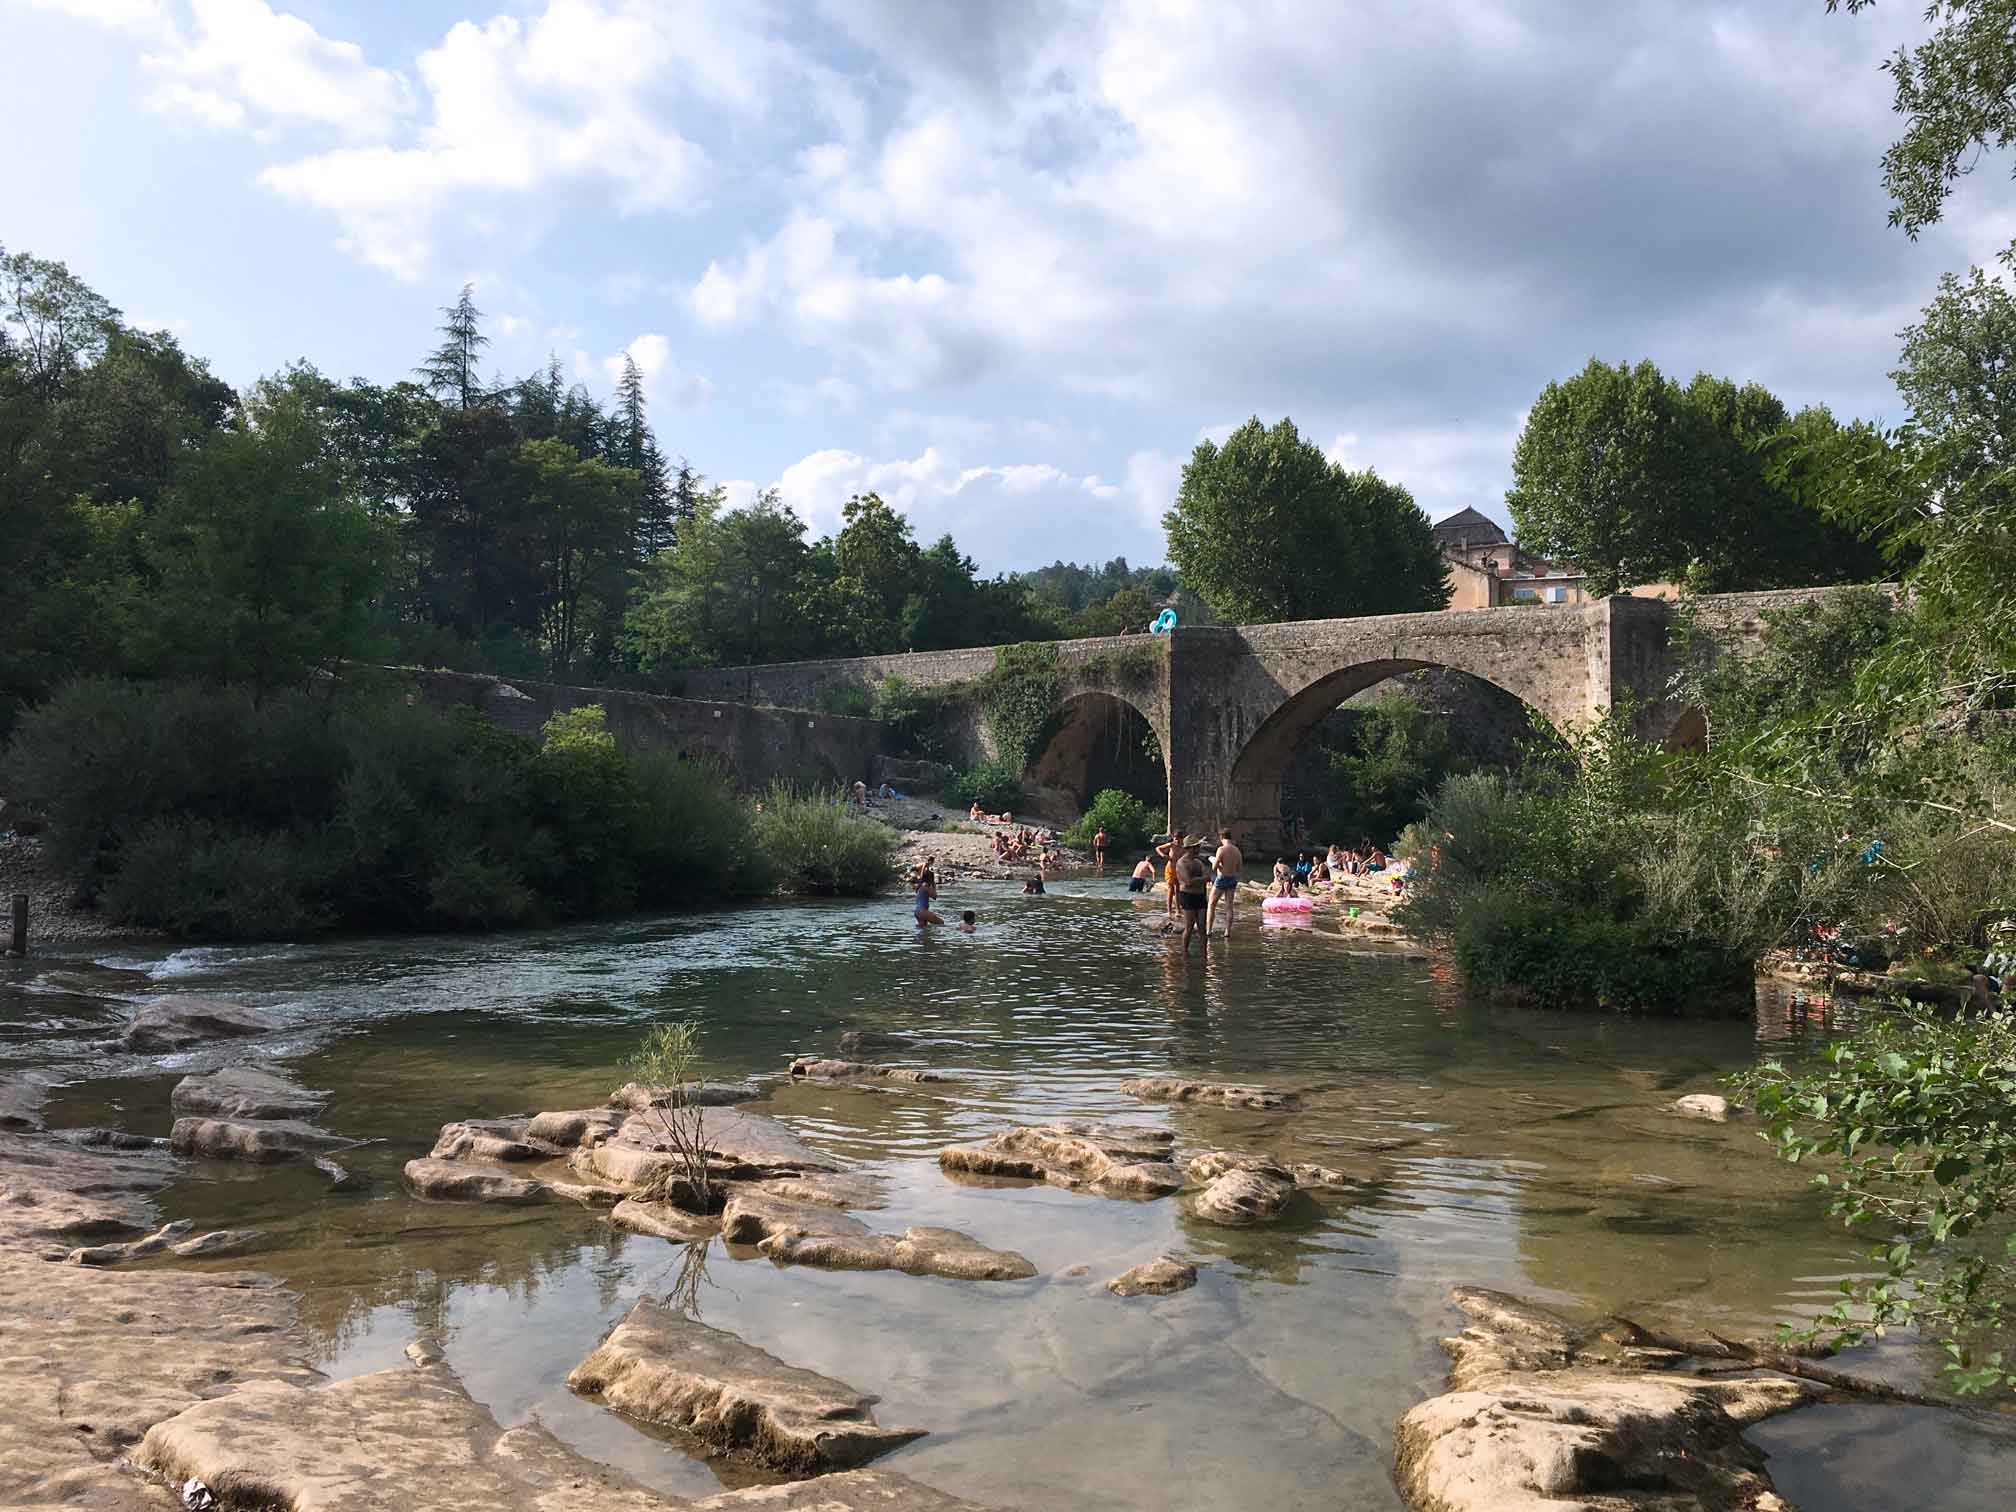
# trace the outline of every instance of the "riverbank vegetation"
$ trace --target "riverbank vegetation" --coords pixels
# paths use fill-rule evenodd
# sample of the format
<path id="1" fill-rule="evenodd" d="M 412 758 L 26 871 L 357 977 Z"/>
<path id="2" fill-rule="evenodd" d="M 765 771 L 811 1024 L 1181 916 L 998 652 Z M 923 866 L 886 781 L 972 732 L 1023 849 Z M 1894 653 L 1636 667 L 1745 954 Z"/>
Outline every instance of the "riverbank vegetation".
<path id="1" fill-rule="evenodd" d="M 445 714 L 408 703 L 391 688 L 321 686 L 256 697 L 244 688 L 95 679 L 75 682 L 21 719 L 5 759 L 17 795 L 48 816 L 51 851 L 112 919 L 195 939 L 293 936 L 320 931 L 490 928 L 559 921 L 638 909 L 710 905 L 775 890 L 873 893 L 889 880 L 891 831 L 846 815 L 837 795 L 769 794 L 760 813 L 711 764 L 619 751 L 597 705 L 556 714 L 535 742 L 498 729 L 471 710 Z"/>

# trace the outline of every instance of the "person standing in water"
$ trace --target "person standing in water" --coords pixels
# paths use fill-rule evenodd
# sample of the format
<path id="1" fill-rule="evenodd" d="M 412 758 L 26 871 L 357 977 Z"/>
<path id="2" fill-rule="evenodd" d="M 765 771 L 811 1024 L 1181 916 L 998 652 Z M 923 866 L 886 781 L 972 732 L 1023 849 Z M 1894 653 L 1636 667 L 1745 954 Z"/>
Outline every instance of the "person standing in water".
<path id="1" fill-rule="evenodd" d="M 914 898 L 914 915 L 917 928 L 922 930 L 931 925 L 940 925 L 944 921 L 931 907 L 938 894 L 938 886 L 935 870 L 935 856 L 927 856 L 913 878 Z"/>
<path id="2" fill-rule="evenodd" d="M 1188 956 L 1191 936 L 1202 938 L 1210 885 L 1210 870 L 1198 852 L 1203 844 L 1202 837 L 1192 836 L 1183 840 L 1175 868 L 1177 892 L 1184 922 L 1183 938 L 1184 954 Z"/>
<path id="3" fill-rule="evenodd" d="M 1204 927 L 1207 936 L 1211 931 L 1221 904 L 1226 915 L 1225 931 L 1228 936 L 1233 919 L 1244 855 L 1234 842 L 1230 829 L 1221 829 L 1220 842 L 1212 859 L 1212 888 Z"/>
<path id="4" fill-rule="evenodd" d="M 1093 844 L 1095 855 L 1095 861 L 1098 868 L 1103 870 L 1105 863 L 1105 856 L 1108 840 L 1103 825 L 1097 831 L 1093 839 Z"/>
<path id="5" fill-rule="evenodd" d="M 1155 876 L 1155 869 L 1153 853 L 1143 858 L 1135 867 L 1129 881 L 1129 893 L 1142 893 L 1151 891 Z"/>
<path id="6" fill-rule="evenodd" d="M 1166 915 L 1172 922 L 1176 919 L 1178 910 L 1176 876 L 1176 867 L 1181 848 L 1179 843 L 1180 831 L 1170 833 L 1165 842 L 1155 847 L 1155 854 L 1164 858 L 1163 877 L 1166 894 Z"/>

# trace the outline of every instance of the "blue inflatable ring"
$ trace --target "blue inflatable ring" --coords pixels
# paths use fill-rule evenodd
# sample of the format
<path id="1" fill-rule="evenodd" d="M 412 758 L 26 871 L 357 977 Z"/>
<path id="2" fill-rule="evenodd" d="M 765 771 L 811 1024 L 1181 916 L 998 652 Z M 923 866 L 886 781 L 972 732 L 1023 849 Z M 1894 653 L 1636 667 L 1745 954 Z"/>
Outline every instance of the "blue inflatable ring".
<path id="1" fill-rule="evenodd" d="M 1150 627 L 1151 633 L 1158 634 L 1167 633 L 1175 628 L 1177 624 L 1177 614 L 1172 608 L 1164 608 Z"/>

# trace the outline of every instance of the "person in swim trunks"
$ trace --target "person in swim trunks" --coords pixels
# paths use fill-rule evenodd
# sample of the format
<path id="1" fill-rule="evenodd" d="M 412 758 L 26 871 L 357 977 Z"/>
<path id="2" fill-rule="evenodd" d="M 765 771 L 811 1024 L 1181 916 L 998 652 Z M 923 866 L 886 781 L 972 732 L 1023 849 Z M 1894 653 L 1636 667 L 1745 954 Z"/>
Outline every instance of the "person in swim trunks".
<path id="1" fill-rule="evenodd" d="M 1243 862 L 1243 854 L 1233 841 L 1230 829 L 1221 829 L 1219 844 L 1212 860 L 1212 888 L 1205 924 L 1206 935 L 1212 930 L 1217 912 L 1222 908 L 1226 915 L 1225 931 L 1229 937 Z"/>
<path id="2" fill-rule="evenodd" d="M 1151 890 L 1155 877 L 1155 867 L 1152 853 L 1143 858 L 1135 867 L 1129 881 L 1129 893 L 1142 893 Z"/>
<path id="3" fill-rule="evenodd" d="M 1209 868 L 1198 852 L 1203 844 L 1201 836 L 1191 836 L 1184 839 L 1175 870 L 1175 877 L 1184 925 L 1183 939 L 1185 956 L 1189 954 L 1190 938 L 1195 935 L 1202 939 L 1209 891 L 1210 877 Z"/>
<path id="4" fill-rule="evenodd" d="M 1180 832 L 1170 834 L 1165 842 L 1156 846 L 1154 854 L 1163 858 L 1163 881 L 1166 893 L 1166 914 L 1172 922 L 1176 917 L 1178 908 L 1175 874 L 1177 861 L 1180 850 Z"/>

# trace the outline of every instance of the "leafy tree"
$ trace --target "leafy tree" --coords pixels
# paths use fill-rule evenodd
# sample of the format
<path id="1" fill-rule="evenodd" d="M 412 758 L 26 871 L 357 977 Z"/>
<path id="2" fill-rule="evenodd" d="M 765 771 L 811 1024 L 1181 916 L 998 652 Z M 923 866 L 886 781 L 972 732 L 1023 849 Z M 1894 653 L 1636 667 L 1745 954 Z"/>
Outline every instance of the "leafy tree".
<path id="1" fill-rule="evenodd" d="M 635 549 L 638 560 L 646 559 L 672 544 L 675 527 L 675 506 L 665 462 L 647 420 L 642 375 L 633 357 L 626 351 L 612 427 L 611 461 L 637 474 Z"/>
<path id="2" fill-rule="evenodd" d="M 1513 485 L 1506 496 L 1521 545 L 1542 556 L 1568 558 L 1588 573 L 1590 590 L 1601 595 L 1664 576 L 1674 565 L 1677 539 L 1694 539 L 1691 523 L 1713 511 L 1713 473 L 1706 463 L 1703 427 L 1676 387 L 1649 362 L 1611 367 L 1592 358 L 1582 373 L 1566 381 L 1549 383 L 1533 406 L 1513 452 Z"/>
<path id="3" fill-rule="evenodd" d="M 350 489 L 350 476 L 330 459 L 319 419 L 298 396 L 285 390 L 257 390 L 248 402 L 244 426 L 218 434 L 191 460 L 144 532 L 143 551 L 155 579 L 135 612 L 143 658 L 160 671 L 270 688 L 299 680 L 307 670 L 371 656 L 372 603 L 385 582 L 386 534 Z"/>
<path id="4" fill-rule="evenodd" d="M 1086 636 L 1113 636 L 1141 632 L 1154 619 L 1157 612 L 1145 590 L 1140 587 L 1126 587 L 1117 591 L 1107 598 L 1088 605 L 1078 617 L 1076 628 L 1079 634 Z"/>
<path id="5" fill-rule="evenodd" d="M 1301 438 L 1290 419 L 1265 429 L 1255 417 L 1232 433 L 1222 447 L 1205 440 L 1186 464 L 1176 503 L 1163 517 L 1172 559 L 1180 576 L 1225 614 L 1242 621 L 1286 620 L 1440 609 L 1450 593 L 1429 523 L 1406 490 L 1369 472 L 1349 473 Z"/>
<path id="6" fill-rule="evenodd" d="M 1930 37 L 1914 49 L 1901 49 L 1883 65 L 1894 84 L 1894 110 L 1908 121 L 1904 133 L 1883 157 L 1883 182 L 1894 203 L 1889 220 L 1912 237 L 1941 218 L 1946 200 L 1961 175 L 1971 172 L 1983 155 L 2016 141 L 2016 0 L 1926 0 L 1924 19 L 1938 24 Z M 1875 0 L 1827 0 L 1827 10 L 1855 13 L 1868 8 Z"/>
<path id="7" fill-rule="evenodd" d="M 803 522 L 768 489 L 745 510 L 725 511 L 718 490 L 702 497 L 671 550 L 661 553 L 647 567 L 642 595 L 629 613 L 625 640 L 646 671 L 687 665 L 746 664 L 786 659 L 799 647 L 802 628 L 800 595 L 810 552 L 803 538 Z"/>
<path id="8" fill-rule="evenodd" d="M 8 254 L 0 245 L 0 331 L 12 326 L 8 339 L 11 359 L 30 388 L 47 403 L 73 375 L 103 353 L 121 312 L 75 277 L 62 262 L 37 259 L 25 253 Z"/>
<path id="9" fill-rule="evenodd" d="M 416 370 L 430 391 L 467 410 L 484 397 L 476 370 L 480 351 L 490 342 L 480 329 L 481 313 L 473 302 L 473 284 L 465 284 L 455 305 L 443 308 L 444 324 L 438 329 L 443 341 Z"/>
<path id="10" fill-rule="evenodd" d="M 1361 709 L 1353 708 L 1350 734 L 1341 747 L 1325 751 L 1332 787 L 1321 816 L 1322 837 L 1353 846 L 1366 837 L 1387 845 L 1409 824 L 1424 816 L 1433 795 L 1447 777 L 1465 768 L 1452 749 L 1447 722 L 1406 697 L 1391 694 Z"/>
<path id="11" fill-rule="evenodd" d="M 540 632 L 553 678 L 564 681 L 574 666 L 600 606 L 620 612 L 627 585 L 626 567 L 631 547 L 635 474 L 594 458 L 581 459 L 563 440 L 522 442 L 518 451 L 519 462 L 529 473 L 530 516 L 539 535 L 545 589 L 540 602 Z"/>

